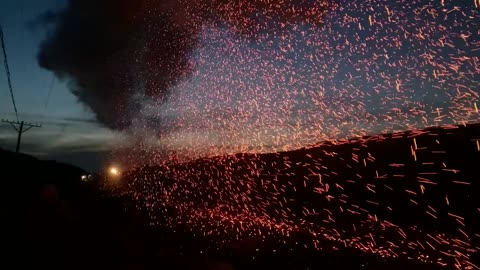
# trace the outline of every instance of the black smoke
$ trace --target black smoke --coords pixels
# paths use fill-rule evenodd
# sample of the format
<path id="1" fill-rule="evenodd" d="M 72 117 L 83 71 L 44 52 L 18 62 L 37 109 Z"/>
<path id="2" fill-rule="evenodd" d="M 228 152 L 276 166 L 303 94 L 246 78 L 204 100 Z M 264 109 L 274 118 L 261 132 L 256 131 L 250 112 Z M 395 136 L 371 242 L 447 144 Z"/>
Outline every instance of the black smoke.
<path id="1" fill-rule="evenodd" d="M 190 49 L 188 38 L 191 37 L 190 33 L 174 26 L 174 22 L 168 18 L 169 14 L 160 10 L 153 16 L 153 11 L 149 16 L 147 1 L 113 0 L 70 0 L 67 7 L 62 11 L 49 16 L 49 22 L 54 24 L 54 30 L 42 44 L 38 56 L 38 61 L 41 67 L 53 71 L 58 77 L 68 80 L 71 91 L 77 96 L 79 100 L 93 110 L 100 122 L 112 128 L 126 128 L 132 116 L 139 107 L 131 97 L 137 94 L 143 94 L 145 88 L 162 96 L 185 69 L 186 58 Z M 150 86 L 142 88 L 136 85 L 140 77 Z"/>
<path id="2" fill-rule="evenodd" d="M 43 23 L 51 25 L 52 29 L 47 38 L 41 45 L 38 55 L 38 61 L 40 66 L 55 73 L 57 77 L 67 81 L 73 94 L 96 114 L 98 121 L 111 128 L 120 129 L 127 128 L 141 107 L 142 97 L 151 98 L 157 102 L 162 102 L 168 95 L 170 88 L 183 78 L 189 75 L 193 68 L 188 59 L 195 47 L 200 27 L 207 23 L 216 23 L 229 24 L 241 34 L 255 37 L 255 32 L 269 30 L 265 28 L 281 26 L 284 22 L 304 21 L 317 24 L 320 20 L 321 10 L 325 10 L 332 5 L 319 0 L 283 0 L 242 0 L 238 1 L 216 0 L 163 0 L 69 0 L 65 9 L 59 12 L 47 12 Z M 267 20 L 276 23 L 263 23 Z"/>

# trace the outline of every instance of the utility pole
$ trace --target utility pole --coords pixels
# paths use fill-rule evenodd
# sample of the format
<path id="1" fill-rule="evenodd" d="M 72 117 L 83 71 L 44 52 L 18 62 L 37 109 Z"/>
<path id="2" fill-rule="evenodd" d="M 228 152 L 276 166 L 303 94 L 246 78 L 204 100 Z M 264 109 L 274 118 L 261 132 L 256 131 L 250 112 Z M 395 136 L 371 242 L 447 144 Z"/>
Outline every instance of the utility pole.
<path id="1" fill-rule="evenodd" d="M 0 38 L 1 52 L 3 53 L 4 63 L 7 79 L 8 84 L 11 96 L 11 98 L 16 117 L 16 121 L 4 120 L 3 118 L 0 122 L 8 123 L 18 132 L 18 136 L 17 141 L 16 150 L 17 154 L 20 150 L 21 140 L 22 134 L 33 128 L 40 128 L 42 125 L 33 124 L 24 122 L 19 120 L 18 112 L 14 96 L 14 92 L 13 90 L 8 62 L 6 49 L 3 30 L 0 24 Z"/>
<path id="2" fill-rule="evenodd" d="M 0 122 L 8 123 L 18 132 L 18 136 L 17 141 L 16 150 L 17 154 L 20 150 L 21 140 L 22 134 L 33 128 L 40 128 L 42 125 L 33 124 L 24 122 L 19 120 L 18 112 L 14 96 L 14 92 L 13 90 L 8 62 L 6 49 L 3 30 L 0 24 L 0 38 L 1 52 L 3 53 L 4 63 L 7 79 L 8 84 L 11 96 L 11 98 L 16 117 L 16 121 L 4 120 L 3 118 Z"/>
<path id="3" fill-rule="evenodd" d="M 33 128 L 39 128 L 42 126 L 40 125 L 34 124 L 23 122 L 25 121 L 15 121 L 5 120 L 3 118 L 1 122 L 8 123 L 18 132 L 18 136 L 17 140 L 16 151 L 18 153 L 20 149 L 21 140 L 22 134 Z M 26 127 L 25 129 L 23 128 Z"/>

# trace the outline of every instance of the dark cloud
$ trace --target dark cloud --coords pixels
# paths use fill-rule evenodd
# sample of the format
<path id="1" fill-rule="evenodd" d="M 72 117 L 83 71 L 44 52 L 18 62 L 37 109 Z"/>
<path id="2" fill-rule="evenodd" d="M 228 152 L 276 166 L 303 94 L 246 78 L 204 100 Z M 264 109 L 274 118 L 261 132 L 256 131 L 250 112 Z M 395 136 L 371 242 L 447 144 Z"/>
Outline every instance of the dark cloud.
<path id="1" fill-rule="evenodd" d="M 53 30 L 41 46 L 38 56 L 38 61 L 41 67 L 52 71 L 60 78 L 67 80 L 73 93 L 96 114 L 98 120 L 109 127 L 122 129 L 129 126 L 133 117 L 140 110 L 139 97 L 146 96 L 160 103 L 167 97 L 170 88 L 183 78 L 191 73 L 192 68 L 189 57 L 196 45 L 199 29 L 205 24 L 229 24 L 240 34 L 253 38 L 260 33 L 268 31 L 272 27 L 282 28 L 283 23 L 301 21 L 312 23 L 319 23 L 324 10 L 331 6 L 332 1 L 292 0 L 283 1 L 245 0 L 238 1 L 216 0 L 211 1 L 203 0 L 169 0 L 165 1 L 145 0 L 69 0 L 67 6 L 63 11 L 56 13 L 48 12 L 36 21 L 41 24 L 53 25 Z"/>
<path id="2" fill-rule="evenodd" d="M 82 118 L 76 117 L 65 117 L 58 120 L 63 122 L 78 123 L 89 124 L 93 124 L 97 123 L 97 121 L 93 119 Z"/>
<path id="3" fill-rule="evenodd" d="M 59 19 L 58 14 L 52 11 L 48 11 L 33 19 L 27 22 L 27 28 L 31 29 L 32 30 L 37 30 L 39 26 L 40 27 L 43 26 L 57 23 L 58 19 Z"/>
<path id="4" fill-rule="evenodd" d="M 20 149 L 22 153 L 27 153 L 42 159 L 53 160 L 57 160 L 68 163 L 73 164 L 89 171 L 96 171 L 102 167 L 108 155 L 109 151 L 109 145 L 106 145 L 106 138 L 101 136 L 87 140 L 83 136 L 71 134 L 67 137 L 64 137 L 50 133 L 32 133 L 25 134 Z M 16 144 L 16 132 L 10 127 L 11 130 L 7 130 L 8 126 L 0 125 L 0 132 L 5 135 L 0 137 L 0 148 L 7 150 L 14 151 Z M 62 138 L 67 140 L 63 143 L 55 143 Z"/>

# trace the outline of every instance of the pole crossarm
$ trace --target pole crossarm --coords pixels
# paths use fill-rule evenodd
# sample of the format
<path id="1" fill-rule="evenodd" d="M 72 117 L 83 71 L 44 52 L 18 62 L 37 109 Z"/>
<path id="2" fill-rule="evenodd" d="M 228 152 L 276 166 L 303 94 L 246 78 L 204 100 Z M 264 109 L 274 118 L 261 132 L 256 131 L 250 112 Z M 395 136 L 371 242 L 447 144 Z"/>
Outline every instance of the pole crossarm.
<path id="1" fill-rule="evenodd" d="M 21 125 L 22 123 L 23 122 L 23 125 L 28 127 L 33 128 L 35 128 L 33 127 L 39 128 L 43 126 L 40 124 L 35 124 L 26 122 L 22 121 L 13 121 L 2 119 L 1 122 L 8 123 L 12 125 Z"/>
<path id="2" fill-rule="evenodd" d="M 16 128 L 15 124 L 11 123 L 9 124 L 18 132 L 19 131 L 17 127 Z M 3 121 L 2 120 L 2 122 L 3 122 Z"/>
<path id="3" fill-rule="evenodd" d="M 22 134 L 33 128 L 39 128 L 43 126 L 38 124 L 27 123 L 23 121 L 14 121 L 3 119 L 2 118 L 1 122 L 10 124 L 17 132 L 18 134 L 16 150 L 16 152 L 19 152 Z"/>

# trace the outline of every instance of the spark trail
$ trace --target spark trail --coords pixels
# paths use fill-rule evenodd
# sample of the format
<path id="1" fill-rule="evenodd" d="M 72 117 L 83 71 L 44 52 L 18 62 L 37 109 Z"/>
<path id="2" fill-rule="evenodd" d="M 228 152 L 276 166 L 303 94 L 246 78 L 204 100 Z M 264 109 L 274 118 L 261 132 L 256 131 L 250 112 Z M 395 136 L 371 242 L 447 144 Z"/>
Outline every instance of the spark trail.
<path id="1" fill-rule="evenodd" d="M 135 85 L 126 98 L 137 103 L 138 110 L 124 115 L 137 121 L 128 129 L 134 137 L 143 139 L 128 157 L 130 163 L 138 159 L 142 166 L 129 176 L 127 194 L 149 213 L 153 224 L 186 227 L 199 235 L 207 236 L 219 245 L 250 237 L 265 240 L 273 234 L 287 240 L 297 234 L 309 234 L 309 244 L 319 249 L 350 247 L 383 257 L 400 257 L 462 269 L 479 269 L 470 258 L 478 251 L 479 232 L 471 225 L 478 224 L 480 207 L 474 199 L 478 184 L 471 176 L 476 174 L 469 160 L 478 160 L 478 132 L 461 143 L 446 134 L 463 130 L 453 125 L 480 121 L 478 106 L 480 99 L 480 15 L 477 1 L 335 1 L 328 7 L 318 8 L 322 1 L 267 1 L 238 2 L 214 1 L 214 6 L 200 0 L 187 4 L 179 17 L 173 17 L 175 24 L 195 34 L 177 37 L 190 48 L 169 63 L 168 87 L 156 80 L 165 77 L 162 58 L 156 59 L 155 45 L 169 46 L 162 39 L 166 32 L 153 27 L 145 31 L 147 39 L 134 53 L 141 59 L 133 64 L 143 76 L 134 76 Z M 162 151 L 173 150 L 182 164 L 163 163 Z M 404 131 L 416 130 L 387 136 L 362 137 L 366 135 Z M 444 126 L 437 130 L 421 130 L 430 126 Z M 341 141 L 340 138 L 364 138 L 354 141 Z M 282 153 L 304 147 L 309 149 Z M 172 9 L 179 9 L 173 0 Z"/>
<path id="2" fill-rule="evenodd" d="M 167 163 L 139 168 L 131 172 L 125 179 L 124 195 L 132 198 L 137 208 L 148 213 L 152 225 L 166 226 L 174 230 L 187 230 L 210 240 L 218 250 L 242 241 L 255 241 L 258 247 L 276 240 L 286 245 L 292 239 L 310 249 L 333 250 L 340 248 L 353 248 L 385 258 L 403 258 L 460 269 L 478 269 L 472 258 L 480 249 L 480 235 L 478 229 L 480 217 L 478 170 L 474 166 L 480 159 L 475 139 L 480 136 L 479 124 L 465 127 L 447 126 L 440 128 L 324 143 L 319 146 L 290 152 L 270 154 L 239 154 L 195 161 L 181 164 Z M 471 138 L 461 134 L 471 134 Z"/>
<path id="3" fill-rule="evenodd" d="M 479 27 L 480 10 L 472 2 L 436 1 L 340 1 L 313 19 L 275 20 L 276 8 L 252 6 L 259 15 L 246 16 L 240 8 L 224 8 L 234 13 L 212 20 L 198 19 L 198 40 L 189 57 L 190 73 L 171 87 L 169 96 L 165 99 L 145 96 L 137 119 L 141 123 L 131 129 L 138 136 L 153 136 L 160 148 L 174 150 L 187 157 L 242 152 L 272 152 L 295 149 L 329 139 L 347 138 L 448 124 L 459 124 L 479 121 L 477 106 L 480 98 Z M 306 11 L 289 5 L 289 18 Z M 242 19 L 250 18 L 246 26 L 238 26 Z"/>

